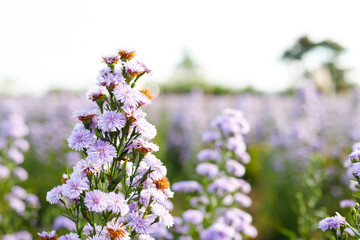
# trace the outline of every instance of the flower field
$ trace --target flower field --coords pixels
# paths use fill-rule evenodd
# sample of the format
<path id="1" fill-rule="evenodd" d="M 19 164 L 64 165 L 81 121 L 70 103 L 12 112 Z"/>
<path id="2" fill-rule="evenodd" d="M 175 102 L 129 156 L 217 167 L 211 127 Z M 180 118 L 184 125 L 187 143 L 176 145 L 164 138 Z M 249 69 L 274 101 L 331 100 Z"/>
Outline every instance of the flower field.
<path id="1" fill-rule="evenodd" d="M 189 94 L 163 94 L 153 97 L 148 89 L 141 88 L 141 77 L 152 72 L 144 64 L 136 61 L 132 51 L 121 50 L 118 54 L 103 58 L 104 66 L 94 78 L 94 89 L 87 93 L 53 92 L 41 97 L 20 96 L 16 97 L 0 96 L 0 235 L 4 240 L 19 239 L 57 239 L 61 240 L 132 239 L 146 240 L 155 239 L 201 239 L 205 240 L 220 239 L 335 239 L 359 238 L 359 199 L 357 193 L 360 180 L 359 154 L 360 128 L 360 105 L 359 90 L 353 87 L 347 95 L 322 95 L 310 81 L 306 82 L 291 95 L 265 94 L 211 95 L 195 89 Z"/>

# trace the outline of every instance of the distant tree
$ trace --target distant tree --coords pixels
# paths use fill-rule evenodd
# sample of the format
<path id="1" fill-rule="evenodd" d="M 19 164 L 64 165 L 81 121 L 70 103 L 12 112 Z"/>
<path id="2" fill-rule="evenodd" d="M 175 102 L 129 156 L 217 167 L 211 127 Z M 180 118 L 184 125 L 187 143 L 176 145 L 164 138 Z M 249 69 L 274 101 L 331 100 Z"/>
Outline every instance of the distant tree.
<path id="1" fill-rule="evenodd" d="M 189 83 L 193 85 L 202 84 L 205 82 L 204 78 L 199 72 L 199 70 L 200 66 L 196 64 L 193 58 L 188 50 L 184 50 L 182 59 L 178 65 L 176 67 L 174 72 L 172 76 L 169 80 L 170 83 L 179 84 L 187 84 Z"/>
<path id="2" fill-rule="evenodd" d="M 325 40 L 318 42 L 314 42 L 310 40 L 307 36 L 304 36 L 299 38 L 296 42 L 290 49 L 286 50 L 282 56 L 282 59 L 296 62 L 301 63 L 304 59 L 307 56 L 311 53 L 320 48 L 326 49 L 330 53 L 328 59 L 322 64 L 322 68 L 326 69 L 329 72 L 334 90 L 337 93 L 348 89 L 351 85 L 348 80 L 346 74 L 347 76 L 348 69 L 344 69 L 339 66 L 338 59 L 341 54 L 346 50 L 339 44 L 333 41 L 329 40 Z M 303 66 L 303 71 L 302 75 L 305 77 L 311 78 L 312 72 L 311 72 Z"/>

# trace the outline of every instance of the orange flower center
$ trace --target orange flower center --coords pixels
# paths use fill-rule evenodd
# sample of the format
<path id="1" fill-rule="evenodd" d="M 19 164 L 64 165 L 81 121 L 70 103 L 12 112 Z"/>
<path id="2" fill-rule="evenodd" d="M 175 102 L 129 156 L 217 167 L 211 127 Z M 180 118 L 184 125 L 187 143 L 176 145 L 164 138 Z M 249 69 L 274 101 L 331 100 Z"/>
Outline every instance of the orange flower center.
<path id="1" fill-rule="evenodd" d="M 162 177 L 164 178 L 161 178 L 158 180 L 153 181 L 153 182 L 156 186 L 157 189 L 163 190 L 168 189 L 170 188 L 170 184 L 167 178 L 166 177 Z"/>
<path id="2" fill-rule="evenodd" d="M 147 89 L 143 88 L 140 92 L 141 92 L 150 100 L 154 99 L 152 98 L 154 97 L 150 94 L 149 89 Z"/>
<path id="3" fill-rule="evenodd" d="M 121 59 L 122 60 L 126 60 L 124 61 L 131 60 L 133 57 L 134 59 L 135 54 L 135 51 L 130 51 L 120 50 L 118 53 Z"/>

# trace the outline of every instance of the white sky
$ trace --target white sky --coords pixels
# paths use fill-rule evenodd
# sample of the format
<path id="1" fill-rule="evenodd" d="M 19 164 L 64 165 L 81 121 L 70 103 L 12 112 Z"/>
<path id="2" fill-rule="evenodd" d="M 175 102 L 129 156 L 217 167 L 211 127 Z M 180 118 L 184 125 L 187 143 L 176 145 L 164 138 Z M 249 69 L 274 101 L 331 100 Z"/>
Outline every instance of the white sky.
<path id="1" fill-rule="evenodd" d="M 346 66 L 354 69 L 352 77 L 360 82 L 360 13 L 360 1 L 340 0 L 305 0 L 297 1 L 283 0 L 221 1 L 183 0 L 179 1 L 163 0 L 94 1 L 88 0 L 2 0 L 0 4 L 0 80 L 9 79 L 17 80 L 14 86 L 17 93 L 39 94 L 52 87 L 63 88 L 86 89 L 94 85 L 98 70 L 102 68 L 101 56 L 114 53 L 116 49 L 123 47 L 133 47 L 138 53 L 138 59 L 152 68 L 154 73 L 148 80 L 155 81 L 163 81 L 170 76 L 175 66 L 181 59 L 183 48 L 189 49 L 207 77 L 215 82 L 237 87 L 250 84 L 263 90 L 278 90 L 286 87 L 291 83 L 289 67 L 279 60 L 283 51 L 293 44 L 299 36 L 307 34 L 315 41 L 329 38 L 340 43 L 348 49 L 344 61 Z M 0 90 L 6 86 L 1 82 Z"/>

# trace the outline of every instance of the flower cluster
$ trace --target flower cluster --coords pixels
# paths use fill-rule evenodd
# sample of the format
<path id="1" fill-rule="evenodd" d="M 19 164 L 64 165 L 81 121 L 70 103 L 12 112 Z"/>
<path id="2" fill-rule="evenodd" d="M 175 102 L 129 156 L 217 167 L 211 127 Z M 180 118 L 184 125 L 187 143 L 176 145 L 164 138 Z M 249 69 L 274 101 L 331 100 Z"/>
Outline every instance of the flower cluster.
<path id="1" fill-rule="evenodd" d="M 37 215 L 37 209 L 41 206 L 36 195 L 28 193 L 25 189 L 17 184 L 28 179 L 28 174 L 26 170 L 19 166 L 24 160 L 24 154 L 29 148 L 29 144 L 24 137 L 28 134 L 29 130 L 22 116 L 18 111 L 18 107 L 10 102 L 8 102 L 8 108 L 3 111 L 0 115 L 5 117 L 0 122 L 0 183 L 1 187 L 0 196 L 0 235 L 4 240 L 9 239 L 32 239 L 31 234 L 24 229 L 25 225 L 31 226 L 35 224 L 35 218 Z"/>
<path id="2" fill-rule="evenodd" d="M 71 173 L 63 175 L 62 184 L 53 188 L 47 195 L 47 201 L 53 204 L 65 205 L 67 212 L 66 216 L 74 222 L 75 231 L 67 235 L 58 237 L 54 231 L 39 233 L 39 239 L 80 239 L 84 237 L 88 240 L 103 239 L 119 240 L 132 239 L 153 239 L 151 235 L 163 227 L 170 228 L 173 224 L 173 218 L 167 208 L 167 199 L 173 196 L 168 179 L 166 177 L 167 169 L 153 153 L 158 150 L 158 146 L 150 141 L 156 136 L 156 128 L 145 119 L 146 115 L 141 108 L 151 103 L 152 97 L 147 89 L 140 90 L 136 88 L 137 81 L 143 74 L 151 72 L 144 65 L 133 59 L 135 51 L 123 49 L 116 55 L 102 58 L 108 67 L 101 70 L 97 80 L 98 88 L 89 92 L 88 99 L 94 103 L 92 108 L 75 112 L 73 117 L 78 121 L 68 139 L 69 147 L 82 153 L 83 158 L 78 160 Z"/>
<path id="3" fill-rule="evenodd" d="M 208 132 L 203 135 L 203 141 L 213 148 L 206 148 L 199 152 L 198 157 L 199 162 L 196 168 L 196 171 L 202 184 L 196 181 L 185 181 L 174 183 L 172 189 L 176 192 L 192 192 L 196 195 L 190 200 L 191 209 L 184 211 L 181 217 L 175 218 L 175 223 L 174 234 L 179 235 L 184 239 L 200 239 L 204 240 L 221 239 L 235 239 L 252 238 L 257 236 L 257 229 L 251 224 L 252 220 L 251 215 L 242 210 L 241 207 L 249 207 L 252 203 L 251 199 L 246 195 L 251 191 L 251 185 L 241 178 L 245 173 L 245 168 L 243 164 L 249 163 L 250 158 L 246 150 L 246 146 L 243 135 L 249 132 L 250 128 L 248 123 L 243 117 L 242 112 L 232 109 L 226 109 L 223 114 L 216 118 L 212 123 L 212 131 Z"/>
<path id="4" fill-rule="evenodd" d="M 347 174 L 349 178 L 350 184 L 350 189 L 354 191 L 354 196 L 356 201 L 347 199 L 340 202 L 340 208 L 350 208 L 350 213 L 351 219 L 348 221 L 338 213 L 336 216 L 326 218 L 320 221 L 318 227 L 323 231 L 332 230 L 333 236 L 340 240 L 349 238 L 349 235 L 354 236 L 356 235 L 356 239 L 360 237 L 360 228 L 358 224 L 358 220 L 360 219 L 360 195 L 359 191 L 360 177 L 360 143 L 355 143 L 352 148 L 353 150 L 349 157 L 345 162 L 344 165 L 347 169 Z"/>

